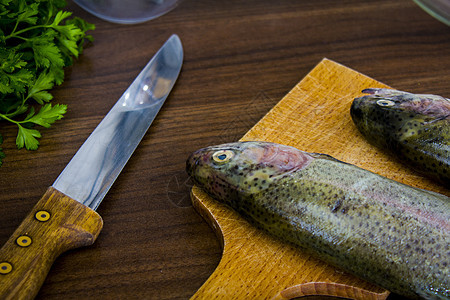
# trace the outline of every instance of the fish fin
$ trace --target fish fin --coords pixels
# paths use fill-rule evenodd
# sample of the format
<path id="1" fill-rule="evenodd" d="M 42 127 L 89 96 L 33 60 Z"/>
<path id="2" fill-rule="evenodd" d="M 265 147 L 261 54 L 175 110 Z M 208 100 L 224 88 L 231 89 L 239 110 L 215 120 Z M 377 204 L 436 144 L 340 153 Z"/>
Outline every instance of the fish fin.
<path id="1" fill-rule="evenodd" d="M 272 300 L 277 299 L 291 299 L 306 296 L 331 296 L 359 300 L 385 300 L 391 292 L 384 290 L 368 290 L 361 288 L 355 286 L 330 282 L 309 282 L 286 288 L 274 297 Z"/>
<path id="2" fill-rule="evenodd" d="M 364 89 L 360 92 L 367 94 L 376 94 L 378 93 L 380 89 L 378 88 L 367 88 L 365 89 Z"/>
<path id="3" fill-rule="evenodd" d="M 363 90 L 362 89 L 362 93 L 379 96 L 385 96 L 389 97 L 403 95 L 410 94 L 410 93 L 393 89 L 381 88 L 367 88 Z"/>
<path id="4" fill-rule="evenodd" d="M 310 153 L 311 156 L 315 158 L 324 159 L 332 161 L 347 164 L 351 164 L 344 161 L 342 161 L 338 159 L 337 159 L 330 155 L 321 153 Z"/>

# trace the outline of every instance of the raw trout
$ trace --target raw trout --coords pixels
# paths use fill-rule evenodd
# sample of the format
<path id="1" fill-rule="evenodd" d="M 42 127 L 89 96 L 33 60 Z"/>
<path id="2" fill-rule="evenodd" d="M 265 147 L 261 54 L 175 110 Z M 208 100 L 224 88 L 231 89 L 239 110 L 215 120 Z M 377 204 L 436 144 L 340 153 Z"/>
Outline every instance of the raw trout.
<path id="1" fill-rule="evenodd" d="M 370 94 L 353 100 L 350 112 L 353 120 L 359 130 L 372 144 L 390 151 L 418 171 L 438 180 L 450 188 L 450 99 L 435 95 L 422 95 L 387 89 L 366 89 L 361 92 Z"/>
<path id="2" fill-rule="evenodd" d="M 450 299 L 450 200 L 447 196 L 405 185 L 352 165 L 337 160 L 328 155 L 304 152 L 292 147 L 266 142 L 239 142 L 204 148 L 193 153 L 187 161 L 187 171 L 197 184 L 215 199 L 232 207 L 251 223 L 283 240 L 299 246 L 315 254 L 323 260 L 391 291 L 411 298 Z"/>

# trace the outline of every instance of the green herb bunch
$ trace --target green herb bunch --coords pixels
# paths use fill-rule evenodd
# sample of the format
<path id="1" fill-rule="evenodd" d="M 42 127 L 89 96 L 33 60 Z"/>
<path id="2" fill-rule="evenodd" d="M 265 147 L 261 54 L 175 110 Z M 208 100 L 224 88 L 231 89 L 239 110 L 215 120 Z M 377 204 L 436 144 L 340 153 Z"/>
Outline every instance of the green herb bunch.
<path id="1" fill-rule="evenodd" d="M 71 12 L 61 10 L 67 5 L 66 0 L 0 0 L 0 125 L 5 121 L 18 125 L 16 144 L 19 149 L 24 147 L 29 150 L 36 150 L 40 144 L 37 139 L 41 137 L 41 133 L 36 129 L 36 125 L 48 128 L 57 120 L 62 118 L 67 109 L 66 105 L 57 104 L 53 106 L 49 103 L 53 98 L 49 91 L 56 85 L 60 85 L 64 79 L 64 67 L 71 65 L 73 61 L 73 57 L 77 57 L 82 51 L 86 40 L 92 41 L 92 36 L 86 35 L 86 31 L 95 29 L 95 26 L 77 17 L 69 19 Z M 0 166 L 4 154 L 0 147 Z M 0 145 L 3 139 L 0 132 Z"/>

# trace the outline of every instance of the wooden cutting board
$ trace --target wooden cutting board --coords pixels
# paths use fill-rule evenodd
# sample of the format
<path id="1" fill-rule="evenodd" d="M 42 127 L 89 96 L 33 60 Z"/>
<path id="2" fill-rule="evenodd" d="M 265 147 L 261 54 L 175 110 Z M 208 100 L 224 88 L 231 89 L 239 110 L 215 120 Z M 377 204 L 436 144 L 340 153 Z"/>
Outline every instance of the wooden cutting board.
<path id="1" fill-rule="evenodd" d="M 193 187 L 191 196 L 194 207 L 214 229 L 222 243 L 223 255 L 217 269 L 191 299 L 287 299 L 308 295 L 327 295 L 358 299 L 384 299 L 389 295 L 387 291 L 341 271 L 305 253 L 300 249 L 284 243 L 253 227 L 227 206 L 213 200 L 197 187 Z M 324 59 L 300 82 L 240 140 L 244 141 L 257 140 L 274 142 L 289 145 L 308 152 L 317 152 L 329 154 L 340 160 L 345 161 L 390 178 L 410 185 L 435 191 L 448 195 L 449 191 L 427 179 L 422 177 L 371 145 L 359 134 L 350 117 L 349 111 L 353 98 L 362 96 L 361 89 L 372 87 L 388 87 L 386 85 L 328 59 Z"/>

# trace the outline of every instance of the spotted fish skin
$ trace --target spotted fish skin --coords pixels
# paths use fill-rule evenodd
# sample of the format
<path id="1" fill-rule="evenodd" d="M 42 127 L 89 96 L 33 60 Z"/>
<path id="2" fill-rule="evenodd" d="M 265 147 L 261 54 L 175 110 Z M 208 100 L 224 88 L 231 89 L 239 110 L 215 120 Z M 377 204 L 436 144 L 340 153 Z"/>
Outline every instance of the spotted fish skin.
<path id="1" fill-rule="evenodd" d="M 292 243 L 316 255 L 323 260 L 391 291 L 411 298 L 450 299 L 450 200 L 447 196 L 407 186 L 323 154 L 304 152 L 292 147 L 266 142 L 240 142 L 208 147 L 194 152 L 187 160 L 187 171 L 197 184 L 215 199 L 230 206 L 251 223 L 284 241 Z"/>
<path id="2" fill-rule="evenodd" d="M 425 95 L 415 94 L 389 89 L 366 89 L 361 92 L 370 94 L 354 99 L 350 111 L 353 120 L 358 129 L 369 142 L 392 153 L 418 171 L 438 180 L 446 186 L 450 186 L 450 99 L 435 95 Z"/>

